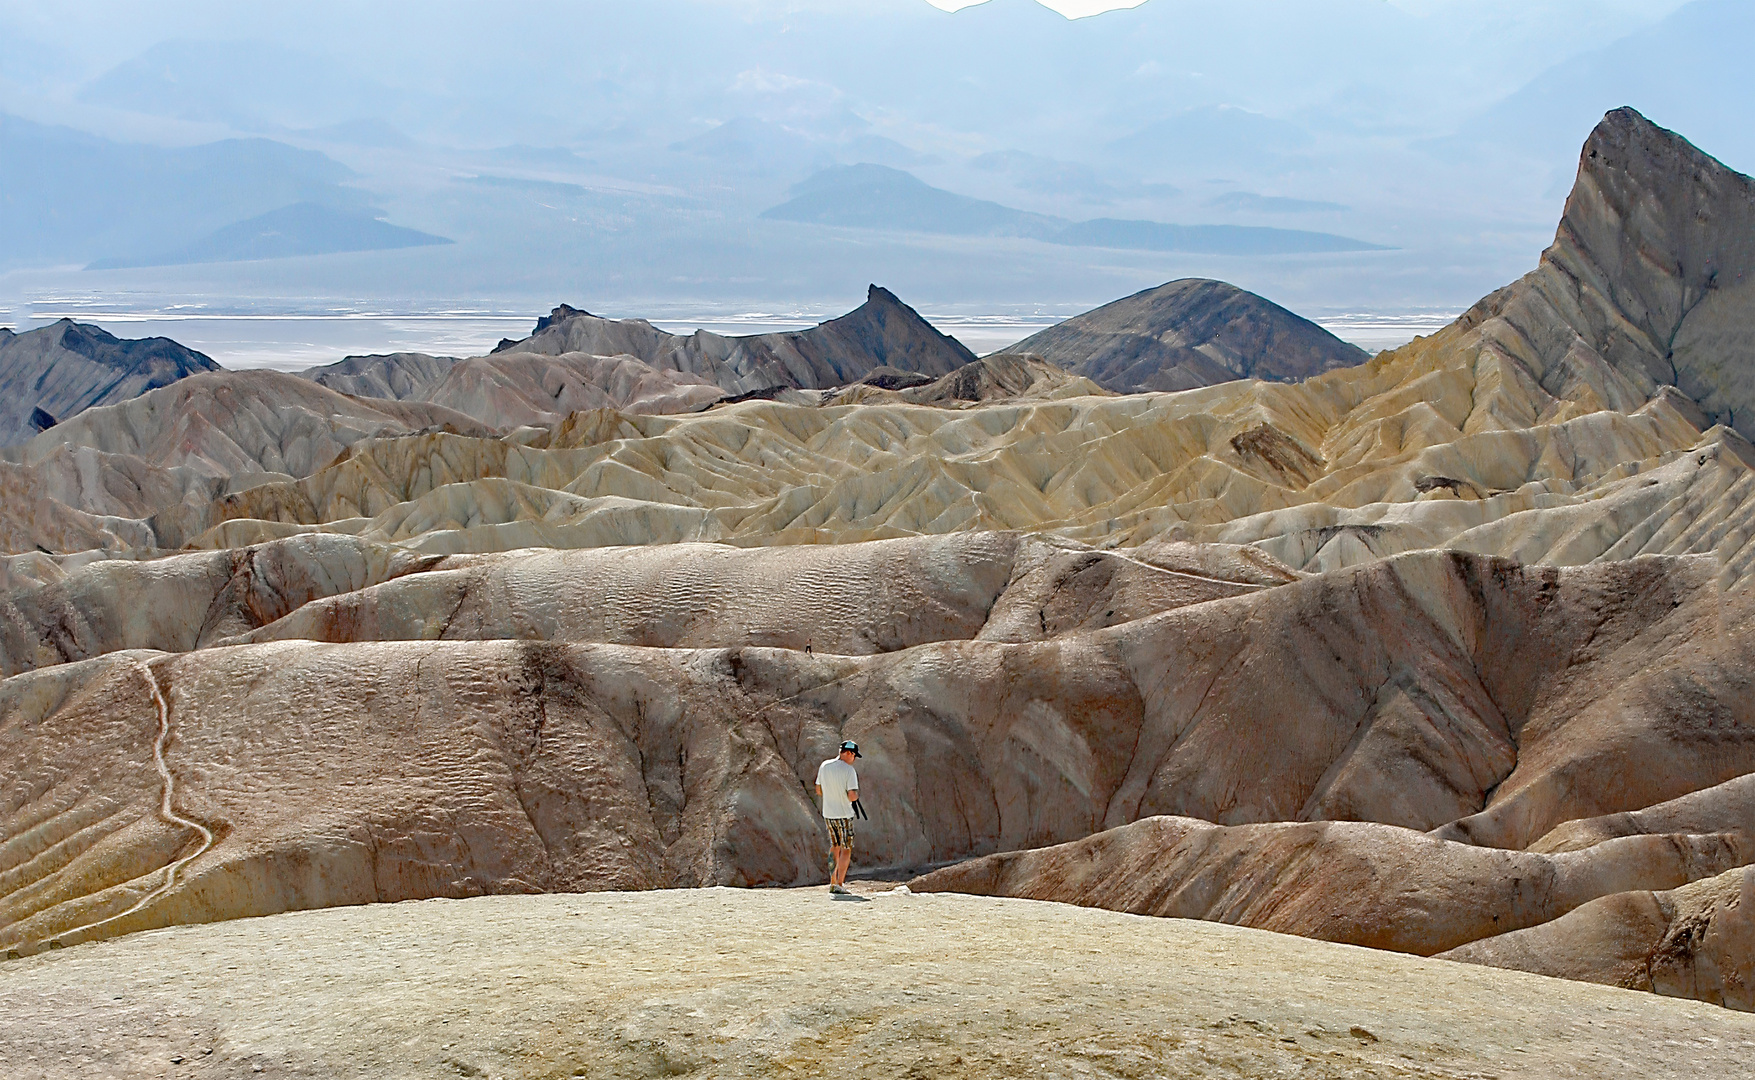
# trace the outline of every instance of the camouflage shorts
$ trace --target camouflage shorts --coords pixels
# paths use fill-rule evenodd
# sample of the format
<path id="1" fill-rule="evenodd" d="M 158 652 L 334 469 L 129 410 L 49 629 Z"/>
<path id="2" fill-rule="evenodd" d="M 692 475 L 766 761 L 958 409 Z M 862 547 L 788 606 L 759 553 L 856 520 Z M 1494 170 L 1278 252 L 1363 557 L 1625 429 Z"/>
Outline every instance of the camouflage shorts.
<path id="1" fill-rule="evenodd" d="M 854 818 L 844 819 L 824 819 L 828 829 L 831 846 L 836 847 L 852 848 L 854 839 Z"/>

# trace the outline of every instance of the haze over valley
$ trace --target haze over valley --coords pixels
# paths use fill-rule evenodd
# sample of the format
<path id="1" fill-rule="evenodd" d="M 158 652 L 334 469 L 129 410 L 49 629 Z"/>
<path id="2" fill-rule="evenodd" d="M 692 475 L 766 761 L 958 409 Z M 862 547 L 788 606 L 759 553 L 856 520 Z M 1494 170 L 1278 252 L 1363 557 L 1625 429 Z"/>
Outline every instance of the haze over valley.
<path id="1" fill-rule="evenodd" d="M 1060 319 L 1135 290 L 1185 276 L 1225 279 L 1320 320 L 1355 313 L 1417 317 L 1418 332 L 1431 331 L 1535 257 L 1570 183 L 1570 147 L 1607 110 L 1627 103 L 1709 145 L 1730 165 L 1755 168 L 1734 61 L 1754 40 L 1749 9 L 1732 1 L 1513 4 L 1254 1 L 1217 7 L 1164 0 L 1072 21 L 1029 0 L 997 0 L 947 13 L 918 0 L 770 4 L 666 0 L 643 4 L 519 5 L 409 20 L 394 6 L 255 8 L 0 4 L 0 34 L 13 45 L 0 81 L 1 323 L 20 329 L 67 314 L 541 312 L 563 298 L 614 314 L 700 323 L 753 312 L 823 318 L 848 309 L 878 280 L 934 318 Z M 552 40 L 569 41 L 583 62 L 544 59 Z M 1359 342 L 1375 350 L 1406 336 L 1368 332 Z"/>

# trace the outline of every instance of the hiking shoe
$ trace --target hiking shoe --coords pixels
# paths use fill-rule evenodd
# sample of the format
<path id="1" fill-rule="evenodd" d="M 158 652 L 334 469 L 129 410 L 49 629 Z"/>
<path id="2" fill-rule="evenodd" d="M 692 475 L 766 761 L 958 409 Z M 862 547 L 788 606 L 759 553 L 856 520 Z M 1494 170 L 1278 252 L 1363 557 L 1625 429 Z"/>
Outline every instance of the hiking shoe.
<path id="1" fill-rule="evenodd" d="M 848 894 L 848 890 L 841 886 L 842 885 L 832 884 L 828 887 L 831 894 L 838 894 L 843 895 Z"/>

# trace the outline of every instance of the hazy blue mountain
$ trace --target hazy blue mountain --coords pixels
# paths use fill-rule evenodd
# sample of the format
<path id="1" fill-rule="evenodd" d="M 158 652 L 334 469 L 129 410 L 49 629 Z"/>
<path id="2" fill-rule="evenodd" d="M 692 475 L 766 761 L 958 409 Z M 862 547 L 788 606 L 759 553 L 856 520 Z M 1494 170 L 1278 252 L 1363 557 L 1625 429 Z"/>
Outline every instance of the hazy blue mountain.
<path id="1" fill-rule="evenodd" d="M 905 171 L 869 163 L 829 168 L 790 188 L 791 199 L 761 213 L 767 219 L 836 226 L 962 235 L 1048 237 L 1058 232 L 1066 223 L 1046 215 L 1033 214 L 932 187 Z"/>
<path id="2" fill-rule="evenodd" d="M 1382 246 L 1340 236 L 1308 231 L 1228 225 L 1178 225 L 1136 220 L 1100 219 L 1078 222 L 1028 212 L 938 189 L 903 171 L 870 164 L 830 168 L 793 187 L 791 199 L 762 213 L 763 218 L 830 226 L 968 236 L 1030 237 L 1058 244 L 1154 251 L 1241 255 L 1268 255 L 1385 250 Z"/>
<path id="3" fill-rule="evenodd" d="M 367 196 L 338 183 L 352 176 L 351 170 L 323 154 L 261 139 L 233 139 L 183 149 L 120 143 L 65 128 L 44 126 L 0 113 L 0 244 L 0 266 L 26 265 L 37 259 L 80 261 L 169 248 L 229 223 L 294 202 L 317 202 L 340 207 L 359 207 Z"/>
<path id="4" fill-rule="evenodd" d="M 1228 173 L 1242 170 L 1258 175 L 1283 169 L 1288 155 L 1309 149 L 1315 141 L 1309 131 L 1298 124 L 1230 105 L 1220 105 L 1190 109 L 1152 123 L 1106 145 L 1105 149 L 1111 156 L 1124 159 L 1136 167 L 1155 168 L 1173 167 L 1185 171 L 1196 165 L 1211 173 Z"/>
<path id="5" fill-rule="evenodd" d="M 0 100 L 12 113 L 158 144 L 150 153 L 180 161 L 197 140 L 262 135 L 345 164 L 356 176 L 309 176 L 298 162 L 220 161 L 172 183 L 113 154 L 0 147 L 0 268 L 35 267 L 0 281 L 5 299 L 91 289 L 141 294 L 544 300 L 562 283 L 639 311 L 665 304 L 830 310 L 880 278 L 931 308 L 979 302 L 1072 305 L 1180 276 L 1224 276 L 1306 307 L 1463 305 L 1526 265 L 1548 240 L 1576 146 L 1603 110 L 1627 102 L 1737 161 L 1755 86 L 1740 76 L 1747 6 L 1673 0 L 1162 0 L 1071 22 L 1029 0 L 995 0 L 951 14 L 917 0 L 538 0 L 510 6 L 451 5 L 420 19 L 399 6 L 325 0 L 289 5 L 142 5 L 106 0 L 57 5 L 0 0 Z M 459 245 L 170 273 L 100 271 L 79 279 L 47 268 L 173 252 L 226 226 L 299 202 L 323 203 L 457 238 Z M 758 216 L 823 167 L 865 162 L 909 170 L 926 188 L 992 205 L 979 209 L 918 191 L 889 190 L 887 215 L 958 232 L 880 231 L 856 238 Z M 1363 261 L 1339 243 L 1288 236 L 1165 231 L 1161 223 L 1297 226 L 1396 248 Z M 1059 243 L 1019 263 L 1014 235 L 1044 235 L 1041 219 L 1158 223 L 1083 226 L 1101 248 Z M 21 159 L 41 161 L 54 176 L 19 184 Z"/>
<path id="6" fill-rule="evenodd" d="M 396 108 L 412 95 L 394 89 L 364 70 L 339 62 L 326 49 L 295 49 L 279 41 L 248 39 L 175 39 L 158 42 L 83 86 L 78 96 L 82 102 L 189 120 L 229 123 L 240 130 L 259 131 L 277 126 L 342 125 L 358 121 L 363 107 L 409 113 L 413 107 Z M 358 136 L 343 126 L 343 138 Z"/>
<path id="7" fill-rule="evenodd" d="M 1544 160 L 1557 170 L 1556 182 L 1570 184 L 1579 131 L 1587 131 L 1609 110 L 1629 104 L 1660 125 L 1680 131 L 1697 145 L 1711 147 L 1717 156 L 1739 170 L 1755 170 L 1755 132 L 1749 121 L 1754 84 L 1749 77 L 1749 57 L 1755 53 L 1755 5 L 1742 0 L 1694 0 L 1647 30 L 1556 65 L 1475 118 L 1455 140 L 1476 147 L 1485 144 Z"/>
<path id="8" fill-rule="evenodd" d="M 1206 205 L 1217 209 L 1244 213 L 1265 214 L 1297 214 L 1347 211 L 1350 207 L 1339 203 L 1279 196 L 1268 196 L 1251 192 L 1238 191 L 1226 193 L 1208 200 Z"/>
<path id="9" fill-rule="evenodd" d="M 313 203 L 297 203 L 222 228 L 192 243 L 152 256 L 100 260 L 91 269 L 109 269 L 136 266 L 160 266 L 270 259 L 349 252 L 372 251 L 453 243 L 450 239 L 383 222 L 368 212 L 344 210 Z"/>
<path id="10" fill-rule="evenodd" d="M 380 118 L 370 117 L 359 117 L 350 120 L 318 127 L 294 130 L 291 134 L 323 142 L 382 149 L 414 149 L 418 143 L 394 125 Z"/>
<path id="11" fill-rule="evenodd" d="M 1265 227 L 1228 225 L 1178 225 L 1136 220 L 1098 219 L 1071 224 L 1048 238 L 1054 243 L 1152 251 L 1254 256 L 1389 250 L 1384 246 L 1326 233 Z"/>

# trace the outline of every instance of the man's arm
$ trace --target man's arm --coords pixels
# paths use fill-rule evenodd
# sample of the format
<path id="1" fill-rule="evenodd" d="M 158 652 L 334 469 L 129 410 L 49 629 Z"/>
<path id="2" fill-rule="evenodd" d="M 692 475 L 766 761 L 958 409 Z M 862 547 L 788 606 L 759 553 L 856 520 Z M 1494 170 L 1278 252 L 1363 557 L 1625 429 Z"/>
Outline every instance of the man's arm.
<path id="1" fill-rule="evenodd" d="M 847 789 L 847 795 L 850 802 L 858 802 L 859 796 L 857 789 Z"/>
<path id="2" fill-rule="evenodd" d="M 815 788 L 816 793 L 819 798 L 823 795 L 823 789 L 821 785 L 817 784 Z"/>

